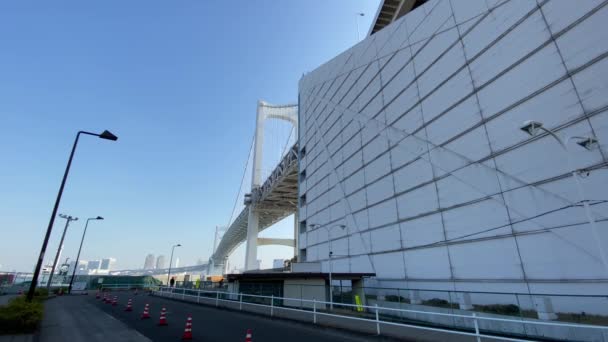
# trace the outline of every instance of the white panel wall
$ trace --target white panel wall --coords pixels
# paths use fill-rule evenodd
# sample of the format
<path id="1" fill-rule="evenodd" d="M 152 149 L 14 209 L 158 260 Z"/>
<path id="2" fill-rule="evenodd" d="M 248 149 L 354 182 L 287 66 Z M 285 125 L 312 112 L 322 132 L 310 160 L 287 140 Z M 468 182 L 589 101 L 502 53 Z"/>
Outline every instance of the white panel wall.
<path id="1" fill-rule="evenodd" d="M 306 195 L 307 204 L 302 207 L 298 218 L 308 224 L 321 224 L 332 230 L 335 271 L 374 272 L 379 285 L 405 287 L 410 280 L 434 289 L 479 290 L 490 283 L 494 291 L 519 291 L 531 287 L 563 293 L 568 285 L 573 292 L 583 293 L 596 281 L 608 277 L 599 256 L 598 246 L 590 231 L 566 159 L 566 154 L 554 138 L 545 134 L 533 139 L 519 129 L 524 120 L 538 120 L 561 136 L 595 136 L 600 139 L 600 149 L 590 152 L 571 142 L 568 146 L 575 169 L 592 169 L 581 181 L 589 200 L 607 200 L 606 150 L 608 139 L 608 10 L 606 1 L 531 1 L 525 0 L 463 1 L 432 0 L 303 77 L 300 82 L 300 144 L 308 153 L 299 163 L 307 175 L 300 188 L 300 195 Z M 320 260 L 327 269 L 329 248 L 326 228 L 302 232 L 299 247 L 307 249 L 307 260 Z M 608 203 L 594 203 L 592 209 L 600 227 L 604 244 L 608 245 Z"/>

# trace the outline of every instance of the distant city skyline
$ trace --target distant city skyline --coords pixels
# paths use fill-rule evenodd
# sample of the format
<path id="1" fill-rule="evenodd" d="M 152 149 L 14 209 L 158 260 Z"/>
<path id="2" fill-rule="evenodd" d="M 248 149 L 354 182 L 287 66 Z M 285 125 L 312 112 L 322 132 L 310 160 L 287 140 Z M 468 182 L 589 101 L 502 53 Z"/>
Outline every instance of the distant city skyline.
<path id="1" fill-rule="evenodd" d="M 155 267 L 155 256 L 152 254 L 148 254 L 145 259 L 143 269 L 154 269 Z"/>
<path id="2" fill-rule="evenodd" d="M 163 255 L 159 255 L 156 260 L 156 269 L 161 269 L 165 268 L 165 256 Z"/>

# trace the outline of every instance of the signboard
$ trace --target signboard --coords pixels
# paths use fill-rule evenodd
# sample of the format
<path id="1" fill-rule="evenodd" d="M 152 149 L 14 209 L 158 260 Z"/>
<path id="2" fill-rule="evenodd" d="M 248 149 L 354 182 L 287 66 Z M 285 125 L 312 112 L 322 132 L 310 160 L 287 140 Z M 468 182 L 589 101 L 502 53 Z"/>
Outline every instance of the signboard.
<path id="1" fill-rule="evenodd" d="M 103 282 L 103 278 L 98 278 L 98 284 L 102 284 Z"/>

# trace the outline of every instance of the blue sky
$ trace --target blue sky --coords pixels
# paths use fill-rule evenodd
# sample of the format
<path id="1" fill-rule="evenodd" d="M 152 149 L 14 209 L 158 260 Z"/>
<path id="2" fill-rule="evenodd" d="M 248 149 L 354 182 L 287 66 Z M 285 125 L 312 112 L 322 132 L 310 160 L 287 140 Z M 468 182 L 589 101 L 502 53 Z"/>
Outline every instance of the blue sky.
<path id="1" fill-rule="evenodd" d="M 352 0 L 262 1 L 110 1 L 97 2 L 61 1 L 50 3 L 26 1 L 0 3 L 0 228 L 0 270 L 31 271 L 37 257 L 74 136 L 79 129 L 100 132 L 107 128 L 120 137 L 116 143 L 85 136 L 79 145 L 59 211 L 82 218 L 69 228 L 62 259 L 75 257 L 85 218 L 101 215 L 107 220 L 91 223 L 81 259 L 92 259 L 111 256 L 118 259 L 117 268 L 141 267 L 147 253 L 168 255 L 172 244 L 180 241 L 184 245 L 178 253 L 182 264 L 192 264 L 199 258 L 209 258 L 215 226 L 227 224 L 253 133 L 256 101 L 261 98 L 275 104 L 297 101 L 297 83 L 303 73 L 312 70 L 357 42 L 356 12 L 367 14 L 359 19 L 361 37 L 365 35 L 380 1 Z M 273 257 L 287 256 L 292 250 L 285 247 L 260 247 L 260 254 L 268 267 Z M 50 241 L 46 260 L 55 255 L 64 221 L 57 219 Z M 290 223 L 284 223 L 270 229 L 266 235 L 290 236 Z M 242 263 L 242 250 L 231 259 L 232 265 Z"/>

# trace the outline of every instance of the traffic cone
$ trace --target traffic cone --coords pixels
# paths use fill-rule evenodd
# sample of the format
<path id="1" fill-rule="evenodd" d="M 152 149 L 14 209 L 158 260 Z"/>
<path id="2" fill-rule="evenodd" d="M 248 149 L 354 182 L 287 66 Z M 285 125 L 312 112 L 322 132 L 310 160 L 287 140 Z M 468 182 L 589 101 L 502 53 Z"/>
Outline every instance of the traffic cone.
<path id="1" fill-rule="evenodd" d="M 112 302 L 111 301 L 112 306 L 117 306 L 117 296 L 114 296 L 114 298 Z"/>
<path id="2" fill-rule="evenodd" d="M 245 338 L 245 342 L 252 342 L 252 334 L 251 329 L 247 329 L 246 337 Z"/>
<path id="3" fill-rule="evenodd" d="M 109 302 L 109 298 L 107 294 L 104 294 L 104 297 L 103 302 L 107 304 Z"/>
<path id="4" fill-rule="evenodd" d="M 162 326 L 168 325 L 166 318 L 166 309 L 163 307 L 161 311 L 159 321 L 157 325 Z"/>
<path id="5" fill-rule="evenodd" d="M 192 340 L 192 320 L 191 315 L 188 315 L 188 316 L 184 331 L 182 338 L 182 340 Z"/>
<path id="6" fill-rule="evenodd" d="M 147 319 L 151 318 L 149 312 L 149 304 L 145 304 L 145 307 L 143 312 L 141 316 L 141 319 Z"/>
<path id="7" fill-rule="evenodd" d="M 95 298 L 98 299 L 100 299 L 100 295 L 99 290 L 96 294 Z"/>
<path id="8" fill-rule="evenodd" d="M 132 301 L 133 300 L 129 299 L 125 309 L 124 311 L 130 311 L 128 312 L 132 311 Z"/>

